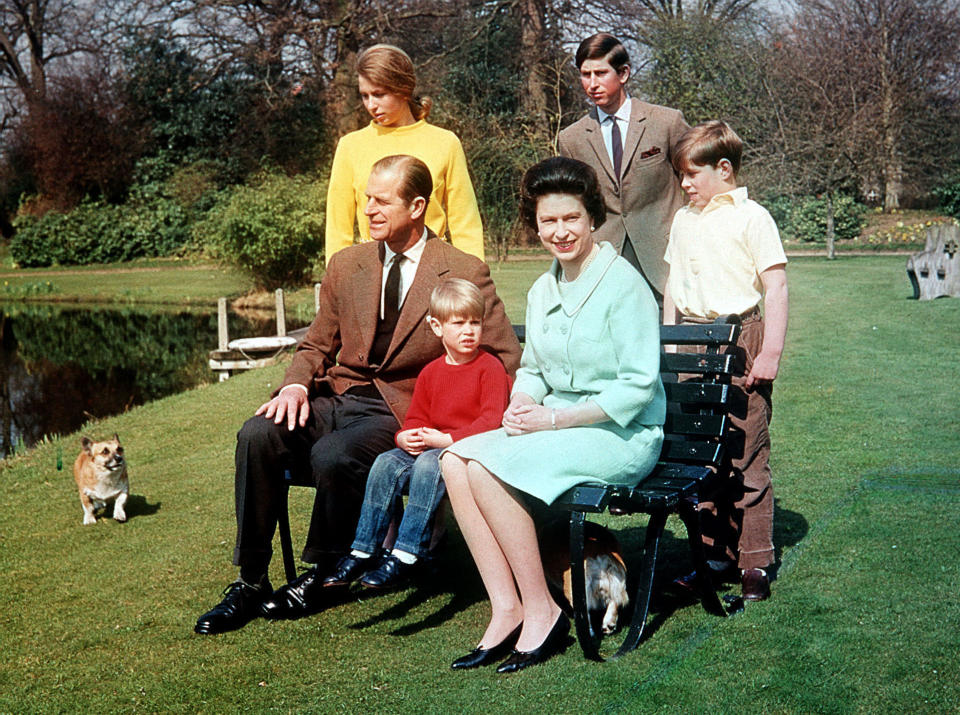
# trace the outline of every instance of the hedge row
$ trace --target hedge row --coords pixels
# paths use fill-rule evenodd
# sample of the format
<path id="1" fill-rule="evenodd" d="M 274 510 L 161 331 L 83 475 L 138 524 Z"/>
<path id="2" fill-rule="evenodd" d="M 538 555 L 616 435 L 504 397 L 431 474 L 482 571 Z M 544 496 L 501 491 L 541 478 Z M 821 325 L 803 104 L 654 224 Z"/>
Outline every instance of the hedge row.
<path id="1" fill-rule="evenodd" d="M 98 201 L 85 201 L 69 213 L 49 212 L 42 216 L 21 215 L 14 221 L 15 233 L 11 241 L 11 250 L 14 260 L 22 267 L 37 267 L 55 265 L 105 263 L 130 260 L 134 258 L 170 255 L 186 243 L 190 238 L 189 215 L 177 202 L 167 199 L 157 199 L 145 204 L 131 203 L 117 206 Z"/>

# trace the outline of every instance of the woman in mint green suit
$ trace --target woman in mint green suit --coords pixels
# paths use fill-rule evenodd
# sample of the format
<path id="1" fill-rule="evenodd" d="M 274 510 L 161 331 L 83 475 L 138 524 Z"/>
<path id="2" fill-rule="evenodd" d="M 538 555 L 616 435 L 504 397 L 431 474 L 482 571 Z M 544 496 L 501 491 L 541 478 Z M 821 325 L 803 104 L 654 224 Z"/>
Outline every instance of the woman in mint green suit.
<path id="1" fill-rule="evenodd" d="M 558 157 L 537 164 L 525 174 L 521 194 L 521 217 L 555 259 L 551 268 L 536 281 L 528 293 L 525 349 L 501 429 L 476 435 L 451 445 L 442 456 L 443 474 L 453 509 L 491 601 L 492 617 L 478 647 L 452 664 L 458 669 L 486 664 L 510 654 L 497 670 L 508 673 L 544 661 L 564 646 L 569 623 L 547 591 L 533 523 L 526 506 L 525 494 L 550 503 L 571 486 L 585 482 L 630 484 L 654 467 L 661 447 L 666 398 L 659 377 L 659 319 L 657 305 L 645 281 L 608 243 L 595 244 L 592 233 L 605 219 L 605 210 L 594 170 L 576 160 Z"/>

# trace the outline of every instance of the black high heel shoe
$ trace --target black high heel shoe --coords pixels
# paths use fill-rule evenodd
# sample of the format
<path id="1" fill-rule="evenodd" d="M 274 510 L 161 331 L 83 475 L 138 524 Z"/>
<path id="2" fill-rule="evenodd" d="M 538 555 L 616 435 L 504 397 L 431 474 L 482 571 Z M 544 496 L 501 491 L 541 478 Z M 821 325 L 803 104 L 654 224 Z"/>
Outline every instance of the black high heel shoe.
<path id="1" fill-rule="evenodd" d="M 522 622 L 500 643 L 486 649 L 478 647 L 466 655 L 455 660 L 451 665 L 451 669 L 470 669 L 493 663 L 511 652 L 520 634 L 522 627 Z"/>
<path id="2" fill-rule="evenodd" d="M 497 669 L 496 673 L 513 673 L 530 666 L 542 663 L 565 649 L 570 623 L 568 617 L 561 612 L 556 622 L 541 645 L 532 651 L 524 652 L 513 650 L 509 658 L 502 663 Z"/>

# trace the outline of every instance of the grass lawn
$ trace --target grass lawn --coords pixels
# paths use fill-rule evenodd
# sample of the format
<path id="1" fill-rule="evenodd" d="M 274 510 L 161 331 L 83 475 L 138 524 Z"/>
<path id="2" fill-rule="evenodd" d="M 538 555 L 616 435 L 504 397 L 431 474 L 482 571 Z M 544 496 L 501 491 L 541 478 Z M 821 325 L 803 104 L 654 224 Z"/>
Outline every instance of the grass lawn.
<path id="1" fill-rule="evenodd" d="M 94 436 L 119 432 L 128 454 L 133 492 L 126 525 L 107 520 L 85 528 L 70 472 L 80 436 L 57 438 L 6 464 L 0 473 L 6 493 L 0 515 L 0 571 L 6 607 L 0 613 L 0 712 L 129 711 L 166 712 L 719 712 L 957 712 L 959 700 L 960 534 L 955 525 L 960 505 L 960 381 L 956 365 L 960 317 L 958 300 L 911 301 L 902 257 L 874 256 L 841 259 L 797 258 L 788 266 L 792 313 L 786 354 L 775 394 L 773 470 L 778 499 L 776 537 L 781 563 L 772 598 L 728 619 L 715 618 L 693 604 L 673 611 L 638 651 L 614 663 L 588 663 L 575 645 L 546 665 L 509 677 L 486 670 L 454 673 L 448 663 L 474 646 L 489 613 L 477 574 L 454 528 L 442 579 L 431 586 L 372 598 L 357 592 L 344 604 L 308 619 L 279 623 L 255 621 L 240 631 L 210 638 L 193 635 L 192 624 L 236 574 L 229 560 L 234 539 L 232 473 L 234 432 L 280 378 L 282 367 L 265 369 L 192 390 L 87 427 Z M 514 322 L 522 320 L 522 295 L 542 263 L 517 263 L 492 268 Z M 665 540 L 665 578 L 686 570 L 682 526 L 671 520 Z M 309 490 L 293 493 L 294 540 L 302 543 L 309 507 Z M 640 537 L 642 521 L 627 518 L 610 521 L 627 543 Z M 278 557 L 273 570 L 275 586 L 282 576 Z"/>
<path id="2" fill-rule="evenodd" d="M 35 300 L 86 303 L 129 303 L 186 306 L 190 305 L 215 306 L 220 296 L 238 296 L 251 288 L 249 280 L 232 268 L 219 266 L 210 262 L 170 259 L 142 259 L 128 263 L 105 266 L 78 266 L 32 269 L 0 270 L 0 300 Z M 171 273 L 175 274 L 175 279 L 171 281 Z"/>

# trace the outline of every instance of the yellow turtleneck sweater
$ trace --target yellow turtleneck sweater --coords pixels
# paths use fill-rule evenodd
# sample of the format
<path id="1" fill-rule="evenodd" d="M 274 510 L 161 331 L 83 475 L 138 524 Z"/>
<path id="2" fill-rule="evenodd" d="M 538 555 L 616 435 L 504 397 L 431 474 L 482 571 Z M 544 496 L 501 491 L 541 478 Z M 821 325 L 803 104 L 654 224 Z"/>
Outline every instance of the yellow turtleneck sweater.
<path id="1" fill-rule="evenodd" d="M 325 238 L 325 257 L 328 262 L 334 253 L 354 243 L 354 226 L 358 227 L 361 241 L 369 241 L 369 224 L 364 214 L 366 185 L 372 165 L 383 157 L 396 154 L 409 154 L 423 161 L 431 171 L 434 186 L 425 216 L 426 225 L 442 238 L 448 233 L 453 246 L 484 260 L 483 231 L 475 194 L 467 169 L 466 158 L 459 139 L 451 132 L 420 120 L 411 125 L 399 127 L 383 127 L 372 121 L 367 127 L 347 134 L 339 140 L 334 157 L 327 196 Z"/>

